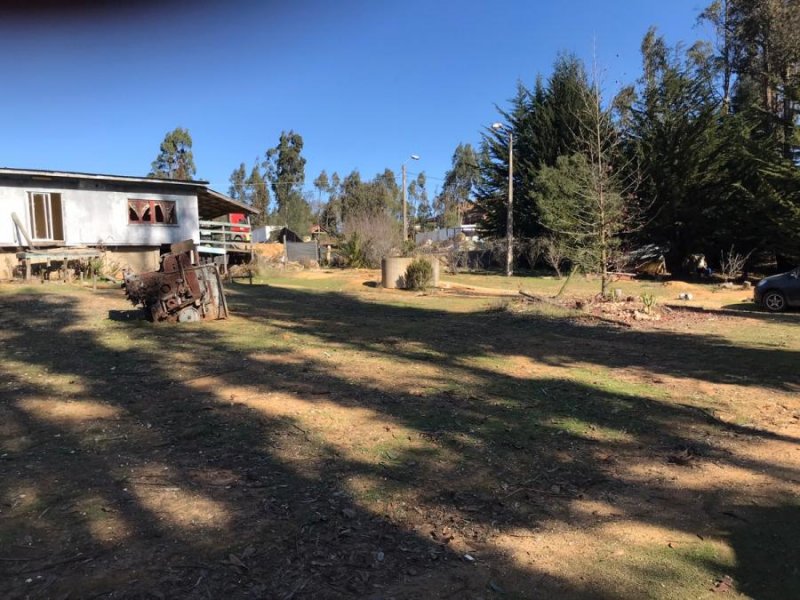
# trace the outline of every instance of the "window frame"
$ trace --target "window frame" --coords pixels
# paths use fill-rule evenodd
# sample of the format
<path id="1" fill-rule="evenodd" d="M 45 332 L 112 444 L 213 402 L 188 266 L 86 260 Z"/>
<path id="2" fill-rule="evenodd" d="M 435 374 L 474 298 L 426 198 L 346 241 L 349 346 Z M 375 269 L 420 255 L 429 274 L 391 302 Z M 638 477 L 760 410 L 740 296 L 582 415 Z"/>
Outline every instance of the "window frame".
<path id="1" fill-rule="evenodd" d="M 128 225 L 135 226 L 144 226 L 175 227 L 179 226 L 177 211 L 177 201 L 173 200 L 138 198 L 128 198 L 127 208 L 128 214 Z M 151 215 L 151 220 L 131 220 L 131 213 L 134 203 L 138 205 L 147 204 Z M 172 222 L 160 221 L 153 220 L 156 214 L 156 207 L 160 207 L 162 215 L 170 215 Z M 138 216 L 144 215 L 144 208 L 141 212 L 134 211 Z M 167 205 L 171 206 L 171 211 L 166 210 Z"/>
<path id="2" fill-rule="evenodd" d="M 64 210 L 63 195 L 61 192 L 56 192 L 37 190 L 27 190 L 27 218 L 31 239 L 31 241 L 58 244 L 65 244 Z M 46 237 L 41 237 L 37 236 L 35 201 L 35 196 L 44 196 L 44 202 L 43 208 L 44 210 Z M 58 196 L 58 206 L 59 216 L 58 220 L 54 219 L 52 195 Z M 57 225 L 60 225 L 60 237 L 55 236 Z"/>

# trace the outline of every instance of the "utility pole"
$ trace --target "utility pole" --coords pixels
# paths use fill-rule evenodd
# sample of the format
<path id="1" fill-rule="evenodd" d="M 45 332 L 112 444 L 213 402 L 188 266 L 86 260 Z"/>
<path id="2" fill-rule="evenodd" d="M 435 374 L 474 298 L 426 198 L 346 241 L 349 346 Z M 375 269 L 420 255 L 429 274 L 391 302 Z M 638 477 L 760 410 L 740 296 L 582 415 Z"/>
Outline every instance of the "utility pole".
<path id="1" fill-rule="evenodd" d="M 508 185 L 508 196 L 507 235 L 506 277 L 513 276 L 513 133 L 509 128 L 509 162 Z"/>
<path id="2" fill-rule="evenodd" d="M 403 242 L 408 240 L 407 206 L 407 199 L 406 166 L 405 161 L 402 165 L 402 203 L 403 225 Z"/>
<path id="3" fill-rule="evenodd" d="M 408 241 L 408 225 L 407 206 L 408 202 L 407 193 L 407 183 L 406 162 L 404 161 L 402 165 L 402 202 L 403 224 L 403 241 Z M 409 158 L 412 160 L 420 160 L 419 156 L 415 154 L 411 154 Z"/>

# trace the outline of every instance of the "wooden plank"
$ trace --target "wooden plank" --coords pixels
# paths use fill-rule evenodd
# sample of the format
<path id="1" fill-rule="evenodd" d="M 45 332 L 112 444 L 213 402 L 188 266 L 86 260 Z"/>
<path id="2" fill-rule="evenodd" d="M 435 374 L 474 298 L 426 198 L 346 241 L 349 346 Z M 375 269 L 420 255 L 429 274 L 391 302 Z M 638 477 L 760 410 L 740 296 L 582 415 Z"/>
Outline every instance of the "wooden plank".
<path id="1" fill-rule="evenodd" d="M 99 257 L 101 253 L 94 251 L 87 251 L 71 252 L 67 253 L 63 250 L 60 252 L 20 252 L 16 254 L 17 258 L 23 260 L 29 260 L 35 264 L 44 263 L 48 261 L 55 260 L 61 261 L 65 259 L 72 260 L 83 258 L 92 258 Z"/>
<path id="2" fill-rule="evenodd" d="M 219 248 L 211 246 L 204 245 L 200 245 L 197 249 L 202 254 L 213 254 L 224 255 L 226 251 L 224 248 Z"/>
<path id="3" fill-rule="evenodd" d="M 191 240 L 187 240 L 171 244 L 170 249 L 173 254 L 177 254 L 195 250 L 196 245 L 194 241 L 190 239 Z"/>

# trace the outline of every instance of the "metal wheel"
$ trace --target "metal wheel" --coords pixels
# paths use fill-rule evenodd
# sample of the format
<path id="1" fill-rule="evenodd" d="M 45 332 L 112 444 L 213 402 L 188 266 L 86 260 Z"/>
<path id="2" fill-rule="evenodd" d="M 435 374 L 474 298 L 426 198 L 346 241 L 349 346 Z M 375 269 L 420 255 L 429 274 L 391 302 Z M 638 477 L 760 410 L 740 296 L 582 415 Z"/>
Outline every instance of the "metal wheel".
<path id="1" fill-rule="evenodd" d="M 786 307 L 786 301 L 784 295 L 778 291 L 773 290 L 766 293 L 763 298 L 763 304 L 766 309 L 771 312 L 782 312 Z"/>

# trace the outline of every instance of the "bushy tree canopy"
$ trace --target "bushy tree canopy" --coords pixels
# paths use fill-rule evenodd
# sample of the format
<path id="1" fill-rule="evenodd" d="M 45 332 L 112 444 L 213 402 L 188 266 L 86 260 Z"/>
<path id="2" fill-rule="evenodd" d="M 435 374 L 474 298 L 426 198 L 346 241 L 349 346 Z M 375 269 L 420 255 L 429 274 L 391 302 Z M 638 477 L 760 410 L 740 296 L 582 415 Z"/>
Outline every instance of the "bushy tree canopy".
<path id="1" fill-rule="evenodd" d="M 536 179 L 542 166 L 554 166 L 559 156 L 568 156 L 579 150 L 576 135 L 580 128 L 588 82 L 583 64 L 573 55 L 566 54 L 558 57 L 551 76 L 546 84 L 539 77 L 533 90 L 519 83 L 509 111 L 499 110 L 501 120 L 505 123 L 508 130 L 486 129 L 483 135 L 481 154 L 478 161 L 481 166 L 481 179 L 477 189 L 476 205 L 483 217 L 481 228 L 485 236 L 503 237 L 505 233 L 507 215 L 506 202 L 508 191 L 509 129 L 514 136 L 514 229 L 517 237 L 534 238 L 542 233 L 540 213 L 536 198 Z"/>
<path id="2" fill-rule="evenodd" d="M 700 16 L 712 24 L 716 39 L 673 48 L 652 28 L 642 40 L 642 73 L 639 79 L 601 107 L 609 116 L 609 139 L 615 139 L 614 150 L 607 157 L 608 167 L 620 183 L 625 215 L 642 212 L 641 225 L 633 230 L 621 229 L 616 241 L 627 246 L 656 243 L 665 249 L 672 269 L 679 267 L 686 254 L 701 252 L 712 257 L 733 246 L 746 253 L 800 256 L 800 0 L 714 0 Z M 477 162 L 481 168 L 476 200 L 484 236 L 505 237 L 509 131 L 514 138 L 514 228 L 516 237 L 535 239 L 553 232 L 553 193 L 563 198 L 578 198 L 566 189 L 580 182 L 579 154 L 586 159 L 581 133 L 589 124 L 581 100 L 592 94 L 582 63 L 571 55 L 559 56 L 548 79 L 539 77 L 531 89 L 520 82 L 507 110 L 497 111 L 508 130 L 485 129 Z M 568 181 L 568 170 L 573 169 L 577 177 Z"/>
<path id="3" fill-rule="evenodd" d="M 480 167 L 477 153 L 471 144 L 460 144 L 456 148 L 452 157 L 450 169 L 446 172 L 442 191 L 436 198 L 436 209 L 439 215 L 439 224 L 445 227 L 459 226 L 464 210 L 474 202 L 474 195 L 480 183 Z M 428 213 L 427 197 L 424 202 L 420 202 L 420 207 L 424 204 Z"/>
<path id="4" fill-rule="evenodd" d="M 180 180 L 192 180 L 195 176 L 196 170 L 192 150 L 192 139 L 189 130 L 179 127 L 166 134 L 160 146 L 160 150 L 156 159 L 152 162 L 149 177 L 155 177 Z"/>
<path id="5" fill-rule="evenodd" d="M 278 145 L 267 150 L 263 166 L 275 200 L 276 207 L 272 218 L 275 224 L 289 227 L 299 235 L 307 235 L 312 221 L 311 209 L 303 194 L 303 185 L 305 181 L 305 169 L 306 159 L 302 156 L 303 140 L 301 135 L 293 131 L 283 132 L 280 136 Z"/>

